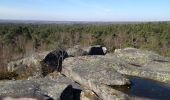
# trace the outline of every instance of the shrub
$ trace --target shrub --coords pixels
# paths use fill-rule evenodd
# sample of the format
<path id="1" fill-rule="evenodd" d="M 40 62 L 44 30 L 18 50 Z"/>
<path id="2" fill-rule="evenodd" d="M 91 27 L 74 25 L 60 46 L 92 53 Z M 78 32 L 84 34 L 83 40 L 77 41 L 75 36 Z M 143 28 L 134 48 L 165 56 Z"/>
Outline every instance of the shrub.
<path id="1" fill-rule="evenodd" d="M 0 80 L 7 80 L 16 79 L 18 75 L 19 74 L 17 74 L 14 72 L 12 72 L 0 71 Z"/>

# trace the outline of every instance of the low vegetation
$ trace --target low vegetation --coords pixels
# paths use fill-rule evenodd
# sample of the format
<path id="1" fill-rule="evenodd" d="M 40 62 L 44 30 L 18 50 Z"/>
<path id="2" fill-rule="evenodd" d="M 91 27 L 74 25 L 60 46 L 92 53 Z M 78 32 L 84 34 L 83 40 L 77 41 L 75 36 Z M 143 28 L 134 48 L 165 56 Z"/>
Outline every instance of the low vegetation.
<path id="1" fill-rule="evenodd" d="M 12 72 L 0 71 L 0 80 L 7 80 L 16 79 L 18 76 L 18 74 L 14 72 Z"/>

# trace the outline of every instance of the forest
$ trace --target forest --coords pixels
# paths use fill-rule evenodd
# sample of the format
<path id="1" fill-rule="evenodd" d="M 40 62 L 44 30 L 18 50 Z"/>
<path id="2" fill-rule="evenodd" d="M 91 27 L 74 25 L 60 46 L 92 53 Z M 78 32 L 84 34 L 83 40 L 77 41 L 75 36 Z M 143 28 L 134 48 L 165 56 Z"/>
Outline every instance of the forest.
<path id="1" fill-rule="evenodd" d="M 63 48 L 67 48 L 71 47 L 75 45 L 79 45 L 86 46 L 99 44 L 107 47 L 109 52 L 113 52 L 115 49 L 127 47 L 132 47 L 142 49 L 151 50 L 156 52 L 164 56 L 170 56 L 170 23 L 168 22 L 158 22 L 156 23 L 145 23 L 123 24 L 69 24 L 12 24 L 6 23 L 0 24 L 0 63 L 1 67 L 4 67 L 9 61 L 18 59 L 28 55 L 35 52 L 56 49 Z"/>

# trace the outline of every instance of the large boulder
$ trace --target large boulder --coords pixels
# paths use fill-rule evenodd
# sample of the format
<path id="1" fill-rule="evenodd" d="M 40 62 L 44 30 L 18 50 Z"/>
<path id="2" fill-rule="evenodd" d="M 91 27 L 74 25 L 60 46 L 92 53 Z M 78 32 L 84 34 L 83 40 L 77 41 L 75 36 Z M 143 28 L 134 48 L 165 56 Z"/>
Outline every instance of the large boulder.
<path id="1" fill-rule="evenodd" d="M 48 54 L 47 55 L 41 62 L 42 68 L 42 72 L 44 73 L 41 73 L 45 76 L 49 73 L 54 72 L 56 70 L 60 72 L 62 68 L 62 62 L 64 59 L 68 57 L 68 55 L 66 51 L 62 50 L 56 50 L 54 51 L 53 51 Z"/>
<path id="2" fill-rule="evenodd" d="M 13 72 L 19 75 L 20 78 L 27 78 L 31 77 L 34 78 L 38 78 L 42 76 L 42 73 L 40 61 L 42 61 L 45 57 L 50 51 L 46 51 L 46 52 L 33 53 L 33 54 L 29 56 L 19 60 L 10 62 L 9 64 L 8 62 L 7 70 L 8 68 L 8 72 Z"/>
<path id="3" fill-rule="evenodd" d="M 39 78 L 43 76 L 45 76 L 50 73 L 56 70 L 59 71 L 61 71 L 62 62 L 67 56 L 68 58 L 67 52 L 63 50 L 55 50 L 51 52 L 50 51 L 35 53 L 29 56 L 19 60 L 10 62 L 9 64 L 8 62 L 8 72 L 13 72 L 17 74 L 19 79 L 23 79 L 24 77 L 24 79 L 33 78 Z"/>
<path id="4" fill-rule="evenodd" d="M 113 69 L 111 64 L 102 56 L 84 56 L 80 57 L 73 57 L 65 59 L 63 63 L 62 73 L 66 76 L 69 77 L 83 86 L 88 88 L 88 89 L 92 90 L 103 99 L 106 100 L 110 100 L 118 98 L 124 98 L 128 97 L 124 94 L 120 92 L 110 88 L 109 85 L 125 85 L 130 84 L 129 80 L 128 79 L 124 77 L 115 70 Z"/>
<path id="5" fill-rule="evenodd" d="M 17 69 L 19 65 L 25 65 L 30 66 L 32 64 L 36 65 L 34 66 L 38 66 L 41 64 L 39 62 L 45 58 L 45 56 L 51 51 L 44 51 L 46 52 L 42 52 L 34 53 L 31 55 L 22 59 L 15 61 L 11 61 L 13 62 L 8 63 L 8 71 L 11 71 L 9 72 L 16 70 Z"/>

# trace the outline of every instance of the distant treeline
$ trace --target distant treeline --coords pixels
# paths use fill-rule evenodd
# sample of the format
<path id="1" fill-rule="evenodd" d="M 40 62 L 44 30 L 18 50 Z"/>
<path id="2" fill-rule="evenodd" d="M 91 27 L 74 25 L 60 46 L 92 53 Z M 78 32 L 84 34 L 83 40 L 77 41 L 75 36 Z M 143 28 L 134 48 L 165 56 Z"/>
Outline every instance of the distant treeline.
<path id="1" fill-rule="evenodd" d="M 62 47 L 70 47 L 74 45 L 84 45 L 82 46 L 100 44 L 106 46 L 109 50 L 110 51 L 114 51 L 115 48 L 133 47 L 138 48 L 152 50 L 166 56 L 170 56 L 170 23 L 166 22 L 161 22 L 159 23 L 148 23 L 126 24 L 109 24 L 104 25 L 96 24 L 97 25 L 91 24 L 76 24 L 70 25 L 62 24 L 56 25 L 58 24 L 46 24 L 42 25 L 34 24 L 0 24 L 0 50 L 1 58 L 0 60 L 4 58 L 10 58 L 10 59 L 19 57 L 18 56 L 18 55 L 22 56 L 26 54 L 27 53 L 44 50 L 52 49 Z"/>

